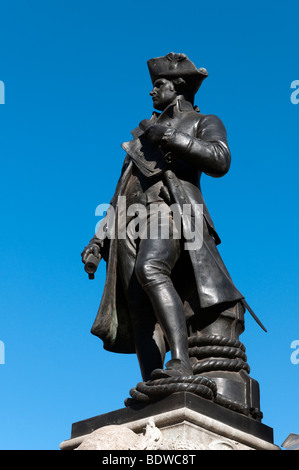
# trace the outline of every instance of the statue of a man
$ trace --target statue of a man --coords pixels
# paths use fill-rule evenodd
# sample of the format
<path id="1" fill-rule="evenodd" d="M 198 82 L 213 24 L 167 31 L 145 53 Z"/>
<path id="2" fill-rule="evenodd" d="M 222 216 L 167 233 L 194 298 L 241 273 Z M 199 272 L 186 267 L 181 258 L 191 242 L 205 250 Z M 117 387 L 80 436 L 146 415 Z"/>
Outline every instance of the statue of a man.
<path id="1" fill-rule="evenodd" d="M 150 93 L 155 111 L 149 120 L 143 120 L 133 132 L 133 140 L 122 145 L 127 153 L 121 175 L 111 205 L 113 211 L 104 218 L 99 230 L 82 253 L 82 259 L 85 264 L 91 254 L 99 259 L 103 257 L 107 263 L 107 276 L 101 303 L 91 332 L 103 340 L 105 349 L 116 352 L 137 354 L 144 382 L 154 378 L 182 375 L 193 375 L 188 353 L 188 335 L 186 323 L 195 315 L 207 323 L 215 317 L 215 313 L 243 302 L 244 298 L 235 286 L 217 250 L 220 241 L 204 201 L 200 187 L 201 173 L 214 177 L 222 177 L 229 170 L 231 158 L 225 127 L 219 118 L 214 115 L 203 115 L 194 104 L 194 97 L 202 82 L 208 76 L 206 69 L 198 68 L 183 54 L 170 53 L 165 56 L 149 60 L 148 65 L 153 87 Z M 183 212 L 184 206 L 191 207 L 188 223 L 200 231 L 198 247 L 185 248 L 186 231 L 180 229 L 174 218 L 173 205 Z M 120 206 L 120 200 L 128 208 L 136 204 L 145 208 L 146 212 L 142 220 L 134 211 L 125 211 Z M 159 214 L 155 236 L 151 237 L 150 224 L 158 210 Z M 164 366 L 165 352 L 170 349 L 172 359 Z M 117 228 L 122 224 L 125 229 L 121 237 Z M 194 224 L 195 218 L 201 216 L 201 224 Z M 169 236 L 162 236 L 166 224 Z M 187 217 L 181 217 L 183 229 Z M 108 234 L 113 224 L 113 236 Z M 114 221 L 109 219 L 113 212 Z M 136 238 L 137 223 L 139 232 Z"/>

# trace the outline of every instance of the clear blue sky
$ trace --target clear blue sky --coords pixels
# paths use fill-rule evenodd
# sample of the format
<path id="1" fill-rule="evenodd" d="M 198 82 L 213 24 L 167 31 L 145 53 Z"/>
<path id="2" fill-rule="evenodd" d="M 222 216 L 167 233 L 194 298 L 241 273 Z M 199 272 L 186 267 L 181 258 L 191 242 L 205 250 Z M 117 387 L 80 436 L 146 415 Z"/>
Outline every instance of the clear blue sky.
<path id="1" fill-rule="evenodd" d="M 202 186 L 205 199 L 222 241 L 220 252 L 236 284 L 268 329 L 266 335 L 246 313 L 246 331 L 240 338 L 246 347 L 252 377 L 260 382 L 263 422 L 274 428 L 275 443 L 280 445 L 289 433 L 299 433 L 298 414 L 299 364 L 291 363 L 291 343 L 299 338 L 298 299 L 298 140 L 299 106 L 291 103 L 291 82 L 299 79 L 298 48 L 298 1 L 239 3 L 235 1 L 153 3 L 132 1 L 123 2 L 11 0 L 1 4 L 0 55 L 0 79 L 5 85 L 5 105 L 0 105 L 1 135 L 0 145 L 1 263 L 1 307 L 0 340 L 5 344 L 5 364 L 0 364 L 0 449 L 58 449 L 59 443 L 70 436 L 72 422 L 121 408 L 130 388 L 141 380 L 136 357 L 105 352 L 99 339 L 89 333 L 98 308 L 105 276 L 105 263 L 101 264 L 95 280 L 89 282 L 79 255 L 92 236 L 96 222 L 95 211 L 97 205 L 111 200 L 124 156 L 121 143 L 131 138 L 130 131 L 152 114 L 151 87 L 146 60 L 172 51 L 186 53 L 197 66 L 207 68 L 209 76 L 198 93 L 196 102 L 203 113 L 219 115 L 226 127 L 232 154 L 232 170 L 223 178 L 217 180 L 204 175 Z"/>

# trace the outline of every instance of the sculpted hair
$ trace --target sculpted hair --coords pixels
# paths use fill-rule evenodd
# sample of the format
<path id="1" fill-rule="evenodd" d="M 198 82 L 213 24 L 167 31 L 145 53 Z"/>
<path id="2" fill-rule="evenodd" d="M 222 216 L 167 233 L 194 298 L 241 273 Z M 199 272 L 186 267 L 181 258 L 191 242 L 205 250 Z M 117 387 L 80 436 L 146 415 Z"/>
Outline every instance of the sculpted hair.
<path id="1" fill-rule="evenodd" d="M 187 82 L 187 81 L 180 77 L 178 78 L 172 79 L 172 82 L 178 95 L 183 95 L 185 99 L 193 104 L 194 100 L 194 93 L 192 87 Z"/>

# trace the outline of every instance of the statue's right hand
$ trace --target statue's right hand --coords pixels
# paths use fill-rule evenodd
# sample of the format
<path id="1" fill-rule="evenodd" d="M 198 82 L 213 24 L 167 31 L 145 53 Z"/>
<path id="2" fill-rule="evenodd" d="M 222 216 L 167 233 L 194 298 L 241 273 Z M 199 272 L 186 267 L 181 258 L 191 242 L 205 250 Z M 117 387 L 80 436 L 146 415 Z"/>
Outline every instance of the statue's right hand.
<path id="1" fill-rule="evenodd" d="M 91 254 L 95 256 L 96 258 L 101 259 L 100 248 L 97 244 L 93 243 L 85 247 L 81 254 L 82 260 L 83 263 L 85 264 L 89 255 Z"/>

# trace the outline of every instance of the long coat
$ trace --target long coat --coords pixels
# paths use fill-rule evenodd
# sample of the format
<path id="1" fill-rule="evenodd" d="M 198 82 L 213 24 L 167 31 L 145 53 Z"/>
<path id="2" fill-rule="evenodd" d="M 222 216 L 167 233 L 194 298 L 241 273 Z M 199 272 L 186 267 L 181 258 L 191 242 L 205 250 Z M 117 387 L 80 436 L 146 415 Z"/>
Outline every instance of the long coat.
<path id="1" fill-rule="evenodd" d="M 154 149 L 145 149 L 146 145 L 142 129 L 138 128 L 133 132 L 134 139 L 129 143 L 122 144 L 127 153 L 121 176 L 111 203 L 117 217 L 118 204 L 118 196 L 129 196 L 126 192 L 128 182 L 132 176 L 134 164 L 138 166 L 140 170 L 150 178 L 152 174 L 160 174 L 173 202 L 180 206 L 184 204 L 202 204 L 204 221 L 202 247 L 197 250 L 189 250 L 185 264 L 178 263 L 178 269 L 173 274 L 173 280 L 178 289 L 184 303 L 186 317 L 208 313 L 211 307 L 224 303 L 237 301 L 244 298 L 235 286 L 221 258 L 216 246 L 220 240 L 204 201 L 200 187 L 200 179 L 202 172 L 215 177 L 223 176 L 228 170 L 230 165 L 230 153 L 224 126 L 220 119 L 213 115 L 204 115 L 194 110 L 192 104 L 182 99 L 178 99 L 175 105 L 168 108 L 161 114 L 154 113 L 150 121 L 169 127 L 169 134 L 163 152 L 167 154 L 169 163 L 165 163 L 165 158 Z M 130 316 L 120 278 L 117 271 L 117 226 L 114 239 L 104 239 L 107 265 L 106 281 L 98 313 L 92 327 L 91 332 L 103 340 L 104 348 L 110 351 L 125 353 L 135 352 Z M 95 236 L 90 243 L 104 243 Z M 106 226 L 110 224 L 108 216 L 102 221 Z M 188 286 L 185 290 L 183 284 Z"/>

